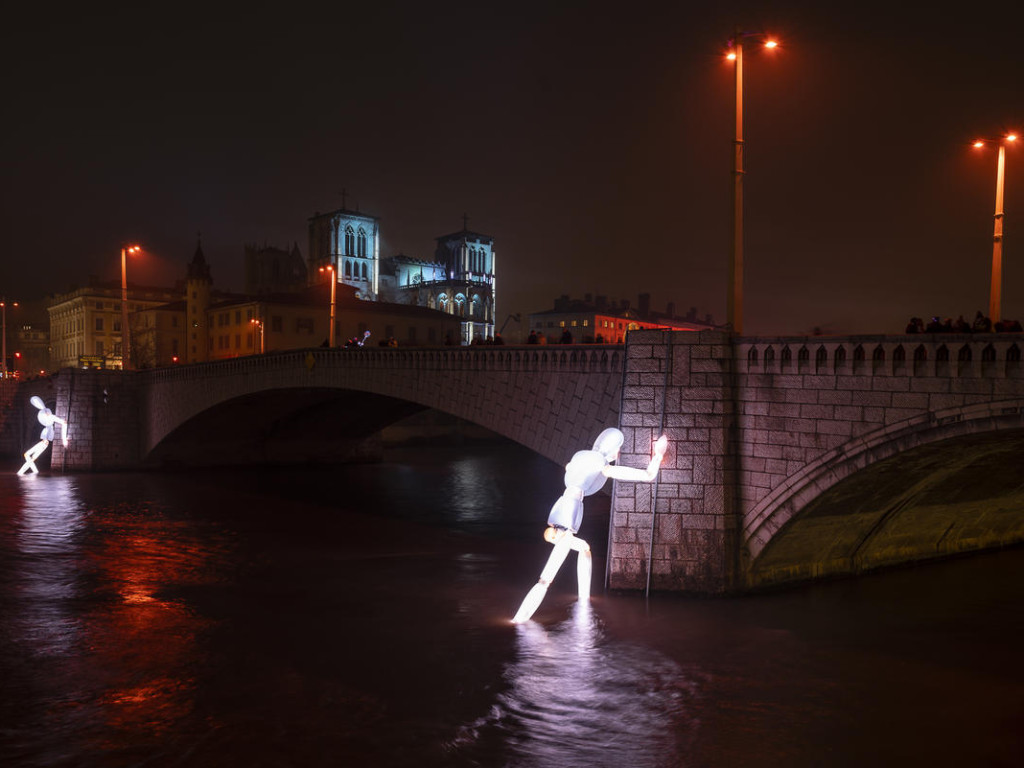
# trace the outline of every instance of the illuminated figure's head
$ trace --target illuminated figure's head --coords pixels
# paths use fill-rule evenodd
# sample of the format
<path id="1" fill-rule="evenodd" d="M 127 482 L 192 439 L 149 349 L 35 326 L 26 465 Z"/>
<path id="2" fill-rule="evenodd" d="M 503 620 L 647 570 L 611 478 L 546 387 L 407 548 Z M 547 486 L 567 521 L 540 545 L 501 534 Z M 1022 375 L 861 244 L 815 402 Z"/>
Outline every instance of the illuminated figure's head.
<path id="1" fill-rule="evenodd" d="M 603 455 L 608 462 L 614 462 L 618 457 L 619 451 L 624 441 L 624 435 L 618 428 L 607 428 L 599 434 L 594 444 L 593 449 Z"/>

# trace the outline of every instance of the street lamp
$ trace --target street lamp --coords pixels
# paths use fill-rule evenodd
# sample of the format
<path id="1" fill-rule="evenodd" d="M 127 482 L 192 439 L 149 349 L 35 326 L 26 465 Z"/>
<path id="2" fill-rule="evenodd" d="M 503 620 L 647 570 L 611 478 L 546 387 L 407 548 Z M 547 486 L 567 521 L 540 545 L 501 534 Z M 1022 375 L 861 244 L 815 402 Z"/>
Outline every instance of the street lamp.
<path id="1" fill-rule="evenodd" d="M 6 359 L 6 310 L 8 303 L 13 307 L 17 307 L 20 305 L 16 302 L 8 302 L 6 299 L 0 300 L 0 312 L 2 312 L 2 364 L 0 364 L 0 378 L 6 378 L 8 374 Z"/>
<path id="2" fill-rule="evenodd" d="M 330 296 L 330 316 L 329 339 L 329 347 L 333 348 L 335 344 L 336 291 L 337 280 L 335 272 L 335 268 L 332 264 L 319 268 L 320 273 L 330 274 L 331 291 Z"/>
<path id="3" fill-rule="evenodd" d="M 1002 261 L 1003 220 L 1004 216 L 1003 205 L 1005 169 L 1005 149 L 1007 145 L 1016 141 L 1018 136 L 1011 133 L 998 140 L 990 140 L 980 139 L 975 141 L 973 147 L 980 148 L 991 143 L 998 143 L 999 148 L 998 153 L 994 223 L 992 265 L 989 310 L 989 316 L 993 330 L 1001 318 Z"/>
<path id="4" fill-rule="evenodd" d="M 730 49 L 725 58 L 735 63 L 735 127 L 733 177 L 733 237 L 730 255 L 728 278 L 729 283 L 727 298 L 727 322 L 732 334 L 741 335 L 743 328 L 743 149 L 742 117 L 743 109 L 743 37 L 758 38 L 766 49 L 775 49 L 778 45 L 777 41 L 761 33 L 743 32 L 737 29 L 730 43 Z"/>
<path id="5" fill-rule="evenodd" d="M 122 370 L 128 370 L 130 366 L 130 344 L 128 324 L 128 302 L 126 272 L 127 254 L 141 252 L 141 247 L 137 245 L 127 246 L 123 245 L 121 249 L 121 302 L 122 324 Z"/>
<path id="6" fill-rule="evenodd" d="M 260 354 L 265 354 L 264 331 L 264 323 L 262 320 L 255 318 L 251 318 L 250 323 L 254 325 L 256 330 L 259 332 L 260 346 Z"/>

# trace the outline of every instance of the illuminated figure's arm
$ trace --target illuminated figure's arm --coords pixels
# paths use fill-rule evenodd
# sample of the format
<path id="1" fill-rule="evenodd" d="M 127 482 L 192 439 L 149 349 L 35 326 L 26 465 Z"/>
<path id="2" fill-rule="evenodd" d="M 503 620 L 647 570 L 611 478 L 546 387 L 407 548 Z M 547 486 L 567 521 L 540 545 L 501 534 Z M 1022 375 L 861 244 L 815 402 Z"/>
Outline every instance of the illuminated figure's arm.
<path id="1" fill-rule="evenodd" d="M 613 465 L 606 466 L 602 472 L 605 476 L 613 479 L 642 482 L 651 482 L 656 478 L 665 453 L 667 448 L 667 437 L 663 435 L 654 442 L 652 458 L 647 468 L 643 469 Z"/>
<path id="2" fill-rule="evenodd" d="M 67 421 L 55 416 L 53 418 L 54 422 L 61 425 L 62 444 L 67 447 L 70 439 L 69 430 L 69 426 Z"/>

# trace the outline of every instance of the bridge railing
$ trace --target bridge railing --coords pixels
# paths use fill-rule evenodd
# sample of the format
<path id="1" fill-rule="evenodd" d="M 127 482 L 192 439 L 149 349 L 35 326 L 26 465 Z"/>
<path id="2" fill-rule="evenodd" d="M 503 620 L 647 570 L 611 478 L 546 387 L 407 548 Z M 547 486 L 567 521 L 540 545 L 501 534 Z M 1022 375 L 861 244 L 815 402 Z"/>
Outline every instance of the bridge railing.
<path id="1" fill-rule="evenodd" d="M 744 338 L 735 347 L 736 370 L 752 374 L 799 374 L 822 375 L 975 377 L 1016 378 L 1022 376 L 1021 353 L 1024 337 L 1016 333 L 958 334 L 926 334 L 895 336 L 805 337 L 776 337 Z"/>
<path id="2" fill-rule="evenodd" d="M 537 371 L 614 372 L 623 370 L 624 358 L 622 345 L 587 345 L 529 346 L 491 346 L 411 349 L 407 348 L 316 348 L 282 351 L 223 360 L 153 369 L 141 372 L 156 382 L 197 380 L 211 376 L 239 375 L 276 370 L 292 370 L 301 365 L 313 369 L 320 367 L 426 371 Z"/>

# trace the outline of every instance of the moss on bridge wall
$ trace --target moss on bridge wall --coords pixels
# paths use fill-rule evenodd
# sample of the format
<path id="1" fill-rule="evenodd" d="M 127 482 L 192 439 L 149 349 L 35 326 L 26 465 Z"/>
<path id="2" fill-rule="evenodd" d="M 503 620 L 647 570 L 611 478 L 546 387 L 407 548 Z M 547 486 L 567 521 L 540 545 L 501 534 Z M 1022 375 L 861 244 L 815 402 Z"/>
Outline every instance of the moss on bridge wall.
<path id="1" fill-rule="evenodd" d="M 843 480 L 820 496 L 778 532 L 749 570 L 748 585 L 757 588 L 798 580 L 855 574 L 877 568 L 1024 542 L 1024 478 L 1020 471 L 1024 454 L 1024 430 L 952 438 L 918 447 L 871 466 Z"/>

